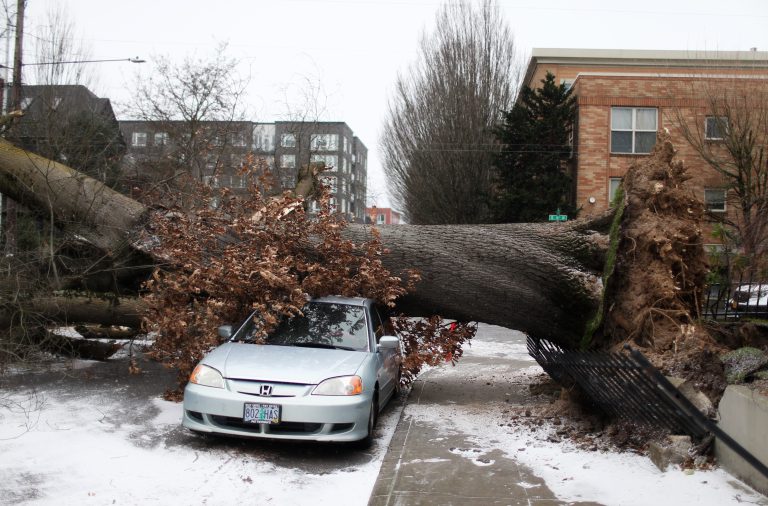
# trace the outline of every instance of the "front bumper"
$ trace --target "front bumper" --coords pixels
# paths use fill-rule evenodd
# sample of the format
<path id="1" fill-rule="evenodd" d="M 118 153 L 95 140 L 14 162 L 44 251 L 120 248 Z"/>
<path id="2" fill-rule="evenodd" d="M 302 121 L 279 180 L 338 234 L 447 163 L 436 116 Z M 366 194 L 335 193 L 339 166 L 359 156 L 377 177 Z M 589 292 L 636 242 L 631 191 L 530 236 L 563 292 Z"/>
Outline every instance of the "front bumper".
<path id="1" fill-rule="evenodd" d="M 244 437 L 320 441 L 356 441 L 366 437 L 371 397 L 370 391 L 354 396 L 312 396 L 308 387 L 301 395 L 290 397 L 262 397 L 257 395 L 234 392 L 225 388 L 212 388 L 189 383 L 185 389 L 182 422 L 183 426 L 194 431 Z M 255 424 L 242 422 L 245 402 L 277 404 L 281 406 L 281 420 L 279 424 Z"/>

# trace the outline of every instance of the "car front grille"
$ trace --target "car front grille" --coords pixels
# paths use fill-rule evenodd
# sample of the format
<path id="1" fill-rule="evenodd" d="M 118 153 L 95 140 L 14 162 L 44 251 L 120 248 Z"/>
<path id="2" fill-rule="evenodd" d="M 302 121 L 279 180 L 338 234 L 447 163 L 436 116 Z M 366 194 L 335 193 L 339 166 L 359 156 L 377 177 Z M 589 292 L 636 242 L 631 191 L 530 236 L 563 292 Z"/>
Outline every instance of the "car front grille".
<path id="1" fill-rule="evenodd" d="M 310 434 L 321 431 L 323 424 L 319 423 L 289 422 L 281 422 L 277 424 L 256 424 L 243 422 L 242 418 L 214 415 L 210 415 L 210 419 L 216 424 L 224 428 L 228 428 L 256 433 L 271 434 L 285 434 L 289 433 L 302 434 Z"/>

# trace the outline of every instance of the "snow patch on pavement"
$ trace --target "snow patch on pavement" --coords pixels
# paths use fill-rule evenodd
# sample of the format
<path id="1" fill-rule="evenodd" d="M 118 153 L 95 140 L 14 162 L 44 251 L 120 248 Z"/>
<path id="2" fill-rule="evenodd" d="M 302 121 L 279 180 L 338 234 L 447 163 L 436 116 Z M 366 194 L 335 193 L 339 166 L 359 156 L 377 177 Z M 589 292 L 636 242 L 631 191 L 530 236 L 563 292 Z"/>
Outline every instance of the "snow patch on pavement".
<path id="1" fill-rule="evenodd" d="M 499 409 L 487 406 L 483 409 L 466 406 L 455 407 L 450 405 L 424 404 L 411 404 L 406 407 L 405 415 L 417 421 L 437 427 L 442 433 L 461 434 L 474 446 L 470 449 L 455 449 L 451 452 L 470 460 L 476 465 L 491 465 L 477 460 L 480 455 L 499 449 L 507 456 L 532 469 L 535 474 L 545 480 L 547 486 L 563 501 L 595 501 L 605 505 L 640 506 L 651 504 L 696 504 L 700 506 L 717 506 L 747 502 L 768 504 L 765 498 L 720 469 L 712 471 L 696 471 L 691 476 L 679 470 L 659 471 L 647 457 L 629 453 L 607 453 L 582 451 L 567 441 L 555 444 L 546 441 L 550 429 L 546 425 L 537 429 L 519 426 L 507 427 L 508 421 Z"/>

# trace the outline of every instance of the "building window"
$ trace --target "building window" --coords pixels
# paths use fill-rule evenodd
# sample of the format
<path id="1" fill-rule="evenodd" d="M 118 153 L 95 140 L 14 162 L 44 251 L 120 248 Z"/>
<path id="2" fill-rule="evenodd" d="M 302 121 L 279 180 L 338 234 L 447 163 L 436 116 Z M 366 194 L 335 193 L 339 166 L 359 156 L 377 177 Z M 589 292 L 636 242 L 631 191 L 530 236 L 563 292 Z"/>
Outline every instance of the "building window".
<path id="1" fill-rule="evenodd" d="M 154 134 L 154 145 L 159 146 L 163 146 L 168 144 L 169 137 L 168 133 L 164 132 L 158 132 Z"/>
<path id="2" fill-rule="evenodd" d="M 337 151 L 339 142 L 338 141 L 339 136 L 336 134 L 312 134 L 310 137 L 310 146 L 312 151 Z"/>
<path id="3" fill-rule="evenodd" d="M 385 224 L 385 216 L 383 213 L 379 213 L 378 215 L 377 213 L 376 223 L 379 224 Z"/>
<path id="4" fill-rule="evenodd" d="M 722 140 L 728 131 L 728 118 L 721 116 L 709 116 L 705 118 L 705 139 L 710 140 Z"/>
<path id="5" fill-rule="evenodd" d="M 295 134 L 289 133 L 285 133 L 281 135 L 281 147 L 288 148 L 292 148 L 296 147 L 296 138 Z"/>
<path id="6" fill-rule="evenodd" d="M 726 196 L 727 190 L 723 189 L 704 189 L 704 203 L 707 211 L 721 213 L 726 211 Z"/>
<path id="7" fill-rule="evenodd" d="M 317 163 L 321 162 L 325 164 L 326 168 L 338 169 L 338 155 L 325 155 L 313 154 L 310 161 Z"/>
<path id="8" fill-rule="evenodd" d="M 608 200 L 609 204 L 613 204 L 614 200 L 622 181 L 622 178 L 612 177 L 609 181 L 609 189 Z"/>
<path id="9" fill-rule="evenodd" d="M 281 168 L 295 168 L 296 164 L 296 156 L 294 155 L 281 155 L 280 160 L 280 164 Z"/>
<path id="10" fill-rule="evenodd" d="M 293 188 L 295 187 L 295 183 L 294 178 L 292 175 L 285 175 L 280 177 L 280 182 L 282 189 L 288 189 Z"/>
<path id="11" fill-rule="evenodd" d="M 611 107 L 611 153 L 650 154 L 656 140 L 657 124 L 657 108 L 652 108 Z"/>
<path id="12" fill-rule="evenodd" d="M 231 188 L 247 188 L 247 179 L 248 179 L 246 175 L 231 175 Z"/>
<path id="13" fill-rule="evenodd" d="M 133 132 L 132 137 L 132 145 L 138 147 L 143 147 L 147 145 L 147 134 L 144 132 Z"/>
<path id="14" fill-rule="evenodd" d="M 232 140 L 232 145 L 236 147 L 245 147 L 246 145 L 246 141 L 245 134 L 241 132 L 237 133 L 233 133 L 231 136 Z"/>
<path id="15" fill-rule="evenodd" d="M 334 194 L 337 192 L 337 180 L 336 176 L 323 176 L 321 179 L 324 185 L 326 185 L 331 193 Z"/>

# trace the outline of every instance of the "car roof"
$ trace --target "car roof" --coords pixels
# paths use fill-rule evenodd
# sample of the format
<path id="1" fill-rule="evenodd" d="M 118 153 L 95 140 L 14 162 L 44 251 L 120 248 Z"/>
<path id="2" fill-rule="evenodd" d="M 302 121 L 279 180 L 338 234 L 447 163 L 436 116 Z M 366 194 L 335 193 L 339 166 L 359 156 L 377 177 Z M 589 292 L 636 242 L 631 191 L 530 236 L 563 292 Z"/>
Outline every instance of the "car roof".
<path id="1" fill-rule="evenodd" d="M 369 298 L 355 297 L 329 296 L 325 296 L 311 299 L 310 302 L 315 302 L 333 304 L 343 304 L 357 306 L 369 306 L 373 304 L 374 300 Z"/>

